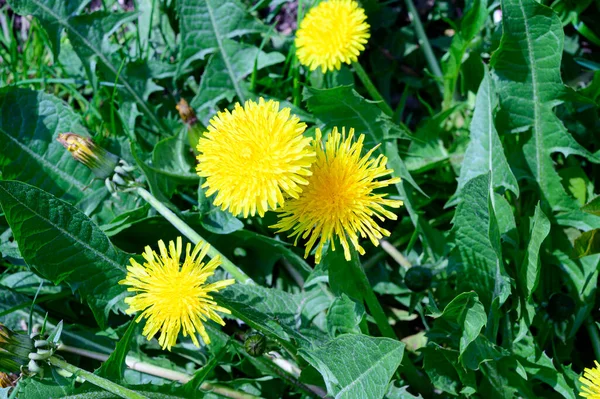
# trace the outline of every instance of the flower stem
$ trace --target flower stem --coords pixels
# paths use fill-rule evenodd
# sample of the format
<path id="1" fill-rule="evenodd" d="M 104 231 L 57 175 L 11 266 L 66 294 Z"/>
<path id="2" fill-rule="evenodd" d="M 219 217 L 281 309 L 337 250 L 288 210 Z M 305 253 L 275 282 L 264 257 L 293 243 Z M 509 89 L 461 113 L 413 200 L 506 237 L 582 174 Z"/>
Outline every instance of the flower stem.
<path id="1" fill-rule="evenodd" d="M 414 4 L 413 0 L 405 0 L 409 12 L 411 16 L 414 28 L 427 62 L 431 71 L 437 78 L 441 80 L 443 75 L 437 59 L 434 54 L 422 24 L 417 10 Z"/>
<path id="2" fill-rule="evenodd" d="M 353 66 L 356 73 L 370 95 L 373 100 L 377 101 L 377 104 L 382 111 L 389 116 L 393 116 L 393 110 L 387 103 L 381 95 L 371 80 L 368 75 L 359 62 L 353 62 Z"/>
<path id="3" fill-rule="evenodd" d="M 131 356 L 126 356 L 126 364 L 129 369 L 137 371 L 146 374 L 185 384 L 191 380 L 192 376 L 175 370 L 169 369 L 143 362 Z M 207 382 L 203 382 L 200 387 L 201 390 L 208 391 L 217 395 L 233 399 L 257 399 L 258 397 L 247 393 L 238 391 L 234 389 L 225 386 Z M 84 349 L 61 344 L 57 350 L 74 354 L 103 362 L 109 358 L 109 355 Z M 261 358 L 261 361 L 269 361 Z"/>
<path id="4" fill-rule="evenodd" d="M 129 389 L 121 386 L 113 382 L 75 366 L 65 361 L 54 356 L 51 356 L 48 360 L 51 365 L 58 367 L 83 379 L 97 386 L 122 398 L 129 399 L 147 399 L 147 397 Z"/>
<path id="5" fill-rule="evenodd" d="M 139 187 L 135 191 L 178 230 L 189 239 L 192 243 L 196 244 L 201 241 L 206 241 L 195 231 L 149 192 L 143 188 Z M 254 284 L 253 280 L 240 269 L 219 251 L 213 246 L 211 245 L 207 255 L 212 258 L 220 255 L 221 261 L 221 266 L 234 278 L 239 282 L 245 284 Z"/>
<path id="6" fill-rule="evenodd" d="M 372 315 L 382 335 L 389 338 L 398 339 L 397 335 L 389 324 L 388 319 L 381 305 L 374 292 L 362 267 L 356 250 L 351 246 L 352 259 L 349 263 L 351 271 L 351 275 L 362 289 L 363 298 L 371 315 Z"/>
<path id="7" fill-rule="evenodd" d="M 389 324 L 388 319 L 368 280 L 365 272 L 360 263 L 359 256 L 355 249 L 351 245 L 352 260 L 349 262 L 352 276 L 362 289 L 363 297 L 370 313 L 373 316 L 380 331 L 386 337 L 397 340 L 399 339 L 392 327 Z M 407 353 L 402 357 L 401 370 L 409 384 L 416 389 L 426 398 L 430 396 L 433 390 L 429 380 L 420 375 Z"/>

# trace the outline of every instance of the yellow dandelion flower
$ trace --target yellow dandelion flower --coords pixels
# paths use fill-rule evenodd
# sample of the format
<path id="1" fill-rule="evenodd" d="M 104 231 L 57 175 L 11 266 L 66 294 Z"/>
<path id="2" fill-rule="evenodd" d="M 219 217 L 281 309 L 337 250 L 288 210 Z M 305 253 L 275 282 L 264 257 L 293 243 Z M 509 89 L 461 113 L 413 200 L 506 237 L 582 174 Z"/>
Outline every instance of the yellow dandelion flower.
<path id="1" fill-rule="evenodd" d="M 247 101 L 243 108 L 237 103 L 232 113 L 226 110 L 213 117 L 206 133 L 199 141 L 197 148 L 199 152 L 197 170 L 198 174 L 207 179 L 202 187 L 207 188 L 206 196 L 217 193 L 214 204 L 236 215 L 242 214 L 246 217 L 258 213 L 261 217 L 270 209 L 274 209 L 284 204 L 284 193 L 295 199 L 302 190 L 301 185 L 307 184 L 306 177 L 310 175 L 310 165 L 314 159 L 314 153 L 310 149 L 310 139 L 303 136 L 306 125 L 295 116 L 291 116 L 289 107 L 279 110 L 279 103 L 271 100 L 267 101 L 260 97 L 259 102 Z"/>
<path id="2" fill-rule="evenodd" d="M 390 235 L 389 231 L 379 226 L 373 217 L 383 221 L 387 218 L 394 220 L 398 217 L 384 207 L 399 208 L 403 201 L 386 199 L 386 194 L 375 194 L 374 190 L 399 182 L 400 178 L 392 178 L 385 180 L 376 179 L 391 174 L 392 170 L 386 168 L 387 158 L 380 154 L 375 160 L 371 156 L 377 147 L 373 148 L 361 157 L 364 135 L 360 135 L 357 141 L 353 141 L 354 129 L 351 129 L 347 137 L 343 128 L 341 135 L 335 127 L 323 145 L 321 130 L 317 129 L 313 147 L 316 152 L 316 160 L 312 166 L 308 184 L 298 199 L 289 200 L 280 211 L 280 221 L 272 227 L 279 229 L 278 232 L 291 231 L 290 237 L 303 238 L 310 237 L 306 245 L 305 258 L 319 238 L 315 259 L 317 265 L 320 261 L 324 244 L 332 239 L 334 235 L 338 237 L 344 249 L 345 258 L 350 261 L 351 257 L 348 240 L 363 255 L 365 250 L 359 245 L 358 233 L 362 237 L 368 237 L 376 247 L 382 237 Z"/>
<path id="3" fill-rule="evenodd" d="M 580 377 L 579 380 L 583 385 L 581 388 L 582 392 L 579 393 L 580 396 L 593 399 L 600 399 L 600 365 L 597 360 L 595 362 L 596 367 L 592 368 L 585 368 L 583 376 Z"/>
<path id="4" fill-rule="evenodd" d="M 205 265 L 202 261 L 210 247 L 204 242 L 198 243 L 191 252 L 191 245 L 187 243 L 184 263 L 179 263 L 182 252 L 182 239 L 178 236 L 176 244 L 170 240 L 168 250 L 162 240 L 158 242 L 160 255 L 147 246 L 143 255 L 145 261 L 143 265 L 132 259 L 125 279 L 118 283 L 129 286 L 128 291 L 137 292 L 135 296 L 126 298 L 125 302 L 129 305 L 128 314 L 142 311 L 135 321 L 147 320 L 142 333 L 150 340 L 160 331 L 158 341 L 162 348 L 169 350 L 176 342 L 179 333 L 182 328 L 184 336 L 190 335 L 194 345 L 199 346 L 196 334 L 197 332 L 207 345 L 211 342 L 202 323 L 210 319 L 222 325 L 225 321 L 215 312 L 230 313 L 230 311 L 218 305 L 208 293 L 217 291 L 234 283 L 233 279 L 219 281 L 206 285 L 206 281 L 221 263 L 219 257 L 214 258 Z"/>
<path id="5" fill-rule="evenodd" d="M 300 63 L 306 66 L 312 71 L 320 67 L 323 73 L 327 71 L 339 70 L 342 62 L 349 64 L 357 61 L 359 53 L 364 50 L 369 37 L 369 25 L 366 21 L 365 12 L 355 0 L 327 0 L 310 9 L 302 21 L 296 35 L 295 44 L 297 49 L 296 54 Z"/>

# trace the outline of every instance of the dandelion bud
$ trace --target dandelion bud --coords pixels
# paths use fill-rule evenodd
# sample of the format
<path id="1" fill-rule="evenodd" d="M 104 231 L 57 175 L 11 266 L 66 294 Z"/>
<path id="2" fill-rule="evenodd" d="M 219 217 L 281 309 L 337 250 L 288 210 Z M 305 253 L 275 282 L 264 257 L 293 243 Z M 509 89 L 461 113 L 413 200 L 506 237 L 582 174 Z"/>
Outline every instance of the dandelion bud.
<path id="1" fill-rule="evenodd" d="M 57 140 L 70 152 L 74 159 L 82 163 L 92 170 L 95 175 L 99 178 L 104 179 L 112 175 L 119 160 L 117 156 L 107 151 L 94 143 L 91 139 L 72 133 L 63 133 L 58 135 Z"/>
<path id="2" fill-rule="evenodd" d="M 197 118 L 194 110 L 184 98 L 181 98 L 179 102 L 176 107 L 183 122 L 191 126 L 197 123 L 198 119 Z"/>
<path id="3" fill-rule="evenodd" d="M 29 361 L 29 354 L 35 352 L 33 339 L 22 333 L 12 331 L 4 325 L 0 324 L 0 371 L 7 372 L 19 372 L 22 366 L 26 366 Z"/>
<path id="4" fill-rule="evenodd" d="M 244 346 L 247 353 L 254 357 L 262 355 L 265 351 L 267 346 L 267 341 L 266 337 L 262 334 L 258 332 L 253 332 L 247 336 L 244 342 Z"/>
<path id="5" fill-rule="evenodd" d="M 433 275 L 430 269 L 425 267 L 419 266 L 412 266 L 406 273 L 404 282 L 408 289 L 414 292 L 420 292 L 425 290 L 430 287 L 432 280 Z"/>
<path id="6" fill-rule="evenodd" d="M 9 375 L 5 373 L 1 372 L 0 373 L 0 388 L 5 388 L 13 386 L 13 382 Z"/>

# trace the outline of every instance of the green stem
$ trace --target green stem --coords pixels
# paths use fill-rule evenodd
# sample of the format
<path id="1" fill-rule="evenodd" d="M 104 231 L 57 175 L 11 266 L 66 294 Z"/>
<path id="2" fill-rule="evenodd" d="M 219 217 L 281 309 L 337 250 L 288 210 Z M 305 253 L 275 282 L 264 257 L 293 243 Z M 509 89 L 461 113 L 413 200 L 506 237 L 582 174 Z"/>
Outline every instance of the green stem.
<path id="1" fill-rule="evenodd" d="M 363 290 L 364 299 L 366 303 L 368 310 L 375 320 L 380 332 L 386 337 L 397 340 L 399 339 L 392 327 L 389 324 L 388 319 L 368 280 L 365 272 L 360 263 L 359 256 L 355 249 L 351 246 L 352 259 L 349 263 L 351 270 L 351 275 Z M 428 379 L 423 377 L 417 370 L 410 358 L 408 354 L 405 353 L 402 359 L 401 367 L 402 371 L 408 383 L 416 389 L 426 398 L 431 396 L 433 389 Z"/>
<path id="2" fill-rule="evenodd" d="M 54 356 L 51 356 L 48 360 L 51 365 L 58 367 L 75 375 L 97 386 L 122 398 L 129 399 L 147 399 L 147 397 L 110 381 L 99 376 L 82 369 Z"/>
<path id="3" fill-rule="evenodd" d="M 135 191 L 178 230 L 189 239 L 192 243 L 196 244 L 201 241 L 207 242 L 201 236 L 149 192 L 143 188 L 139 187 Z M 211 245 L 207 255 L 212 258 L 220 255 L 221 261 L 221 266 L 234 278 L 239 282 L 245 284 L 254 284 L 253 280 L 240 269 L 219 251 L 213 246 Z"/>
<path id="4" fill-rule="evenodd" d="M 434 54 L 431 46 L 422 24 L 417 10 L 414 4 L 413 0 L 405 0 L 409 12 L 411 16 L 415 31 L 421 47 L 425 56 L 427 62 L 432 73 L 441 80 L 443 75 L 437 59 Z"/>
<path id="5" fill-rule="evenodd" d="M 365 87 L 372 99 L 376 101 L 380 109 L 389 116 L 393 116 L 393 110 L 387 103 L 381 95 L 371 80 L 368 75 L 359 62 L 354 62 L 353 65 L 355 71 L 357 75 Z"/>
<path id="6" fill-rule="evenodd" d="M 597 359 L 600 359 L 600 336 L 598 328 L 589 316 L 585 323 L 588 333 L 592 342 L 592 346 Z"/>

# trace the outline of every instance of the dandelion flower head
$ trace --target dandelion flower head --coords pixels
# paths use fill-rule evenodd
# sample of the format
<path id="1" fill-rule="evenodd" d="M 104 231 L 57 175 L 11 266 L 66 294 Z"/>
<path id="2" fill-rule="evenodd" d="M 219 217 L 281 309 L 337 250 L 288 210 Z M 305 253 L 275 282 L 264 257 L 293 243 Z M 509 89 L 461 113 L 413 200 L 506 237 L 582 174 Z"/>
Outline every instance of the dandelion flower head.
<path id="1" fill-rule="evenodd" d="M 316 153 L 316 160 L 312 166 L 308 184 L 299 198 L 288 201 L 280 211 L 278 223 L 273 226 L 278 232 L 291 231 L 290 237 L 296 237 L 296 241 L 310 237 L 306 243 L 305 258 L 318 240 L 315 258 L 316 263 L 320 262 L 323 246 L 337 236 L 341 243 L 346 260 L 351 260 L 349 242 L 360 254 L 364 254 L 364 250 L 359 243 L 359 237 L 368 237 L 374 245 L 378 245 L 380 239 L 390 235 L 389 231 L 379 226 L 374 218 L 383 221 L 387 218 L 394 220 L 398 217 L 385 207 L 397 208 L 402 205 L 402 201 L 385 198 L 387 194 L 376 194 L 375 190 L 399 182 L 399 178 L 378 179 L 393 172 L 386 168 L 387 158 L 380 154 L 376 159 L 371 157 L 377 146 L 361 156 L 365 135 L 360 135 L 357 141 L 354 141 L 354 129 L 350 129 L 348 135 L 334 128 L 324 144 L 321 131 L 317 129 L 313 147 Z"/>
<path id="2" fill-rule="evenodd" d="M 290 108 L 279 109 L 279 103 L 271 100 L 266 101 L 260 97 L 259 102 L 247 101 L 243 107 L 238 103 L 233 111 L 220 112 L 211 120 L 207 132 L 199 141 L 197 148 L 199 152 L 197 170 L 198 174 L 207 179 L 202 187 L 206 188 L 206 197 L 217 192 L 214 204 L 224 210 L 229 210 L 233 215 L 254 216 L 257 212 L 261 217 L 270 209 L 274 209 L 284 204 L 286 195 L 296 199 L 302 190 L 301 186 L 307 184 L 306 177 L 310 175 L 310 165 L 314 159 L 314 152 L 310 150 L 310 139 L 302 135 L 307 126 L 290 113 Z"/>
<path id="3" fill-rule="evenodd" d="M 586 398 L 595 399 L 600 399 L 600 364 L 595 360 L 595 367 L 590 369 L 585 367 L 583 376 L 580 377 L 579 380 L 582 384 L 581 391 L 579 395 Z"/>
<path id="4" fill-rule="evenodd" d="M 162 348 L 169 350 L 174 346 L 181 329 L 185 337 L 189 335 L 195 345 L 199 346 L 196 332 L 200 335 L 205 344 L 210 344 L 210 339 L 202 323 L 210 319 L 224 326 L 224 320 L 215 312 L 230 313 L 230 311 L 218 305 L 208 293 L 218 291 L 234 283 L 233 279 L 223 280 L 208 284 L 205 281 L 212 275 L 221 262 L 219 257 L 215 257 L 206 264 L 202 262 L 210 248 L 208 244 L 201 242 L 192 249 L 191 244 L 187 244 L 183 263 L 179 263 L 182 252 L 182 238 L 178 237 L 176 243 L 170 240 L 168 250 L 162 240 L 158 243 L 160 255 L 147 246 L 143 255 L 145 261 L 142 266 L 134 259 L 130 259 L 131 265 L 127 267 L 127 277 L 118 284 L 129 285 L 128 291 L 136 292 L 135 296 L 126 298 L 125 303 L 129 305 L 128 314 L 143 312 L 137 317 L 136 322 L 147 319 L 142 333 L 150 340 L 160 331 L 158 341 Z"/>
<path id="5" fill-rule="evenodd" d="M 365 12 L 355 0 L 327 0 L 310 9 L 302 21 L 296 35 L 295 44 L 297 49 L 296 54 L 300 63 L 306 66 L 312 71 L 320 67 L 323 73 L 327 71 L 339 70 L 342 62 L 348 64 L 357 61 L 359 53 L 364 50 L 369 37 L 369 26 Z"/>

